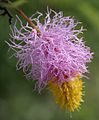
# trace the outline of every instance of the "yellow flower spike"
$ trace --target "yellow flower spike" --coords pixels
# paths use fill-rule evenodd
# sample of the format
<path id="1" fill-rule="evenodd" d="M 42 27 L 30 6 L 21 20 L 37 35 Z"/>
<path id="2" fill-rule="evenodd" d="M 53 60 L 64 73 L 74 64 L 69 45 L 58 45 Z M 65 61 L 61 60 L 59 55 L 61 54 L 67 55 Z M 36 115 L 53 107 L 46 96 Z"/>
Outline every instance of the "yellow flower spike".
<path id="1" fill-rule="evenodd" d="M 82 98 L 83 94 L 82 92 L 83 84 L 83 83 L 80 76 L 78 74 L 77 76 L 71 79 L 67 82 L 63 82 L 61 85 L 56 83 L 57 78 L 55 78 L 49 81 L 48 85 L 50 90 L 55 98 L 56 103 L 60 105 L 60 107 L 64 109 L 65 107 L 68 111 L 72 112 L 80 107 L 82 101 L 83 102 Z"/>

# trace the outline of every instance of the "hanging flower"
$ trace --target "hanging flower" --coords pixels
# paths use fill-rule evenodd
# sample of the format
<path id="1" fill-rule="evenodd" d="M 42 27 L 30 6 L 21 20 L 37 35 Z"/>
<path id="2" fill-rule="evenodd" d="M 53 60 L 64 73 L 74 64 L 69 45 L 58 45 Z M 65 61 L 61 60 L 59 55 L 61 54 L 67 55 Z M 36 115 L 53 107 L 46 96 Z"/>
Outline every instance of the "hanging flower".
<path id="1" fill-rule="evenodd" d="M 73 111 L 79 107 L 82 100 L 82 87 L 83 81 L 82 83 L 81 77 L 83 77 L 84 73 L 88 72 L 87 67 L 87 63 L 91 62 L 92 54 L 89 47 L 85 46 L 85 44 L 83 41 L 83 37 L 79 37 L 79 36 L 84 30 L 82 26 L 78 29 L 77 30 L 77 26 L 79 26 L 80 22 L 78 22 L 74 19 L 70 17 L 64 17 L 62 12 L 56 13 L 56 12 L 52 10 L 48 10 L 44 19 L 42 23 L 40 21 L 41 16 L 43 16 L 43 14 L 38 12 L 30 17 L 31 21 L 36 24 L 36 28 L 38 28 L 40 32 L 39 34 L 35 28 L 33 29 L 28 23 L 24 26 L 21 20 L 20 20 L 18 16 L 17 17 L 15 24 L 11 27 L 11 31 L 12 31 L 10 43 L 7 44 L 13 49 L 15 53 L 14 54 L 18 61 L 16 66 L 18 70 L 22 69 L 25 74 L 27 79 L 32 79 L 36 81 L 36 89 L 40 92 L 44 87 L 48 85 L 50 90 L 56 98 L 56 102 L 63 108 L 67 108 L 69 111 Z M 16 25 L 19 23 L 20 27 Z"/>

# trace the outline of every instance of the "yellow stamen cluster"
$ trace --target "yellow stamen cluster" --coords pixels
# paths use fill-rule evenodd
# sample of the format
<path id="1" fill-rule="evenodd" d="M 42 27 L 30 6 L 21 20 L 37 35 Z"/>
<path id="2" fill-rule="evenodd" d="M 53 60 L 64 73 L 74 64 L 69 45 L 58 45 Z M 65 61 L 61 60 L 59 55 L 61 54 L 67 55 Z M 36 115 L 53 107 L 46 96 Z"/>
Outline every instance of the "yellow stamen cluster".
<path id="1" fill-rule="evenodd" d="M 76 109 L 78 109 L 81 104 L 82 101 L 83 103 L 82 96 L 83 94 L 82 93 L 83 83 L 79 75 L 77 76 L 74 78 L 73 78 L 67 82 L 62 83 L 61 85 L 56 83 L 56 78 L 53 79 L 48 82 L 50 83 L 48 83 L 50 91 L 51 91 L 55 98 L 57 104 L 59 104 L 61 108 L 65 108 L 69 111 L 72 112 Z"/>

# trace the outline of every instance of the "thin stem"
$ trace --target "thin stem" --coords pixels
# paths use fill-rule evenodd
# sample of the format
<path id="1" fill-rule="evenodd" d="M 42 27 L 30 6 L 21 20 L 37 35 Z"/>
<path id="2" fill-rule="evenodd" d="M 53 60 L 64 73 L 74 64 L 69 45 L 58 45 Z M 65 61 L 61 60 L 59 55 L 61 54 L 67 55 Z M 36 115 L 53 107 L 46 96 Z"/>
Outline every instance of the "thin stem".
<path id="1" fill-rule="evenodd" d="M 34 29 L 36 29 L 37 33 L 40 33 L 40 31 L 33 23 L 24 13 L 22 10 L 18 9 L 15 10 L 28 22 L 28 24 Z"/>
<path id="2" fill-rule="evenodd" d="M 37 33 L 40 33 L 40 31 L 31 20 L 27 17 L 23 11 L 18 8 L 15 8 L 16 11 L 24 18 L 33 29 L 36 29 Z M 7 2 L 11 5 L 13 3 L 10 1 Z"/>

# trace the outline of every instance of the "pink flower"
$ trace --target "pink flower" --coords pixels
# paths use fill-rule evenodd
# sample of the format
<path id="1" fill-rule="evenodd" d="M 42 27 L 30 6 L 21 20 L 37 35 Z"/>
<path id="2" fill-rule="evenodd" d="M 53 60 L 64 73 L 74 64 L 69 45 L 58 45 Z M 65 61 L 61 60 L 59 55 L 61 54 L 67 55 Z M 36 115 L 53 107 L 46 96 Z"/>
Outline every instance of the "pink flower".
<path id="1" fill-rule="evenodd" d="M 76 26 L 81 23 L 79 22 L 78 22 L 74 19 L 70 17 L 64 17 L 62 12 L 57 13 L 53 10 L 49 10 L 46 15 L 42 23 L 40 22 L 40 18 L 43 14 L 38 12 L 37 13 L 32 15 L 30 19 L 35 23 L 36 23 L 36 27 L 41 31 L 40 35 L 38 35 L 37 31 L 28 25 L 28 23 L 24 26 L 18 15 L 15 23 L 11 28 L 12 33 L 10 42 L 8 44 L 12 49 L 15 53 L 14 54 L 18 61 L 16 67 L 17 65 L 17 70 L 23 69 L 24 74 L 25 72 L 26 78 L 36 80 L 36 87 L 39 91 L 48 84 L 48 81 L 52 79 L 54 77 L 58 77 L 57 83 L 58 81 L 58 83 L 67 81 L 77 76 L 77 74 L 83 75 L 84 73 L 88 72 L 86 64 L 90 62 L 92 57 L 92 54 L 89 47 L 85 46 L 85 44 L 83 41 L 83 37 L 78 37 L 79 34 L 83 33 L 83 29 L 82 25 L 80 29 L 76 29 Z M 17 25 L 18 23 L 20 26 L 19 28 Z"/>

